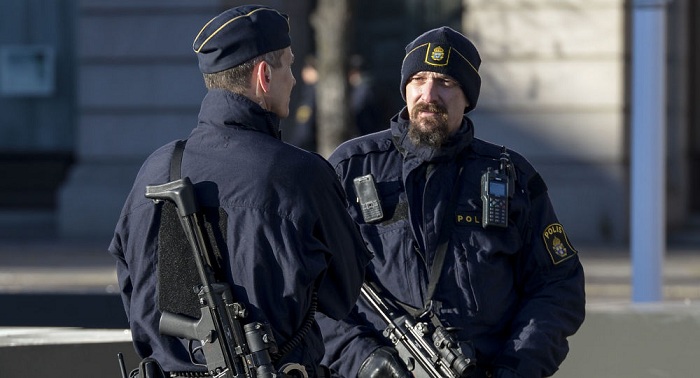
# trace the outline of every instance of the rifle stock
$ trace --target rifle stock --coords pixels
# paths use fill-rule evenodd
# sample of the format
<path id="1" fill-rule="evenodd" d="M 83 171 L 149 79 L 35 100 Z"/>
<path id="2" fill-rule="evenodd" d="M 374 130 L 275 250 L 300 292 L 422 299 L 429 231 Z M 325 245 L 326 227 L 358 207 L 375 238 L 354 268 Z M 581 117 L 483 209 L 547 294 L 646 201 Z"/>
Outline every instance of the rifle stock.
<path id="1" fill-rule="evenodd" d="M 243 325 L 242 321 L 247 315 L 245 308 L 241 303 L 234 302 L 229 285 L 223 282 L 217 282 L 212 269 L 206 262 L 212 254 L 208 249 L 203 230 L 198 214 L 199 210 L 193 186 L 188 176 L 184 178 L 156 186 L 146 186 L 146 197 L 158 201 L 169 201 L 175 204 L 184 231 L 191 247 L 201 283 L 198 294 L 201 316 L 197 319 L 168 312 L 162 314 L 159 325 L 161 334 L 199 341 L 202 346 L 190 350 L 191 359 L 195 362 L 194 353 L 201 349 L 205 357 L 207 369 L 213 376 L 223 378 L 246 378 L 250 377 L 273 378 L 279 376 L 274 368 L 270 354 L 276 352 L 276 345 L 271 331 L 267 325 L 255 322 Z"/>

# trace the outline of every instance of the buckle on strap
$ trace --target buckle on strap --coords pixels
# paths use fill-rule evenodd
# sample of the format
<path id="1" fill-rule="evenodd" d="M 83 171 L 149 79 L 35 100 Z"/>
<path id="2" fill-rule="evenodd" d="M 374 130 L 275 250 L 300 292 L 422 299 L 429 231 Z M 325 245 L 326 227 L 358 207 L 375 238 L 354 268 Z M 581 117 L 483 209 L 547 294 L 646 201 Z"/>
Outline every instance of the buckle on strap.
<path id="1" fill-rule="evenodd" d="M 283 374 L 287 377 L 302 378 L 308 378 L 308 374 L 305 367 L 298 363 L 288 363 L 284 365 L 280 369 Z"/>

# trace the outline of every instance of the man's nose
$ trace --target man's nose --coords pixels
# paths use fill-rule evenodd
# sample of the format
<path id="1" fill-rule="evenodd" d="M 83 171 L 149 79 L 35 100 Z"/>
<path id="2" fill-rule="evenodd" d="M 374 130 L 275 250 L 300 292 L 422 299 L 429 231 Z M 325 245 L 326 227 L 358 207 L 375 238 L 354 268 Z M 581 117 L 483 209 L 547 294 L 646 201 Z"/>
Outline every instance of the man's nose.
<path id="1" fill-rule="evenodd" d="M 433 80 L 429 78 L 424 84 L 421 88 L 421 98 L 424 102 L 428 103 L 432 103 L 436 99 L 437 95 L 436 90 L 437 88 Z"/>

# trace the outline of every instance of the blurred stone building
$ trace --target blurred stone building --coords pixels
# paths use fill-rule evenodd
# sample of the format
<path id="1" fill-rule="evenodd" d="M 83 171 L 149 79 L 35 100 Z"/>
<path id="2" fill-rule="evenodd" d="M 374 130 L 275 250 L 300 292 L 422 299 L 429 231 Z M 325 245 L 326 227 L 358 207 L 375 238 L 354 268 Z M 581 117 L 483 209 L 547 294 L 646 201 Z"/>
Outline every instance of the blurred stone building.
<path id="1" fill-rule="evenodd" d="M 203 23 L 227 7 L 245 2 L 218 0 L 5 0 L 0 3 L 0 225 L 0 237 L 45 237 L 102 239 L 108 241 L 131 183 L 143 159 L 154 149 L 170 140 L 185 137 L 196 124 L 200 101 L 205 91 L 190 44 Z M 478 107 L 472 114 L 478 137 L 513 148 L 525 155 L 544 176 L 561 220 L 576 243 L 626 243 L 629 231 L 630 105 L 630 0 L 536 0 L 525 2 L 498 0 L 354 0 L 352 7 L 351 51 L 363 55 L 389 117 L 403 106 L 398 89 L 404 44 L 429 28 L 445 24 L 462 31 L 473 40 L 482 55 L 482 90 Z M 668 91 L 667 112 L 667 222 L 671 239 L 698 225 L 700 199 L 694 196 L 700 189 L 700 113 L 691 105 L 698 101 L 700 77 L 700 28 L 690 20 L 700 18 L 700 5 L 690 0 L 668 2 Z M 294 53 L 300 58 L 314 51 L 314 37 L 308 18 L 314 7 L 313 0 L 259 1 L 290 14 Z"/>

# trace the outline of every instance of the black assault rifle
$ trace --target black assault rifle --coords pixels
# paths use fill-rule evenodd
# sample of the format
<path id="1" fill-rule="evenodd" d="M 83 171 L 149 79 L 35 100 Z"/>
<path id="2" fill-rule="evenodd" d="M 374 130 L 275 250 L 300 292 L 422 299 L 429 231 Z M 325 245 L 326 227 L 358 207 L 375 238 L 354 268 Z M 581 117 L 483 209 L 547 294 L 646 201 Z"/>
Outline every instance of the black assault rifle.
<path id="1" fill-rule="evenodd" d="M 380 316 L 387 326 L 383 333 L 394 345 L 403 361 L 416 378 L 468 378 L 475 368 L 475 360 L 473 355 L 465 355 L 449 331 L 442 326 L 435 326 L 431 322 L 419 321 L 404 310 L 390 299 L 381 297 L 376 289 L 370 284 L 366 282 L 362 284 L 361 293 L 363 298 Z"/>
<path id="2" fill-rule="evenodd" d="M 161 334 L 184 338 L 190 340 L 190 358 L 195 361 L 194 353 L 201 349 L 204 355 L 208 371 L 212 376 L 220 378 L 247 378 L 252 377 L 271 378 L 284 376 L 287 374 L 305 376 L 306 373 L 302 365 L 286 366 L 283 372 L 275 371 L 271 357 L 278 349 L 268 324 L 257 322 L 242 324 L 248 313 L 243 304 L 234 301 L 229 285 L 224 282 L 217 282 L 211 265 L 207 263 L 213 256 L 208 246 L 200 219 L 199 209 L 194 193 L 194 187 L 189 178 L 185 177 L 165 184 L 146 187 L 146 197 L 157 201 L 171 201 L 175 204 L 182 225 L 194 255 L 196 266 L 201 282 L 198 293 L 201 316 L 197 319 L 169 312 L 162 312 L 159 327 Z M 201 346 L 193 348 L 191 343 L 195 340 L 199 341 Z"/>

